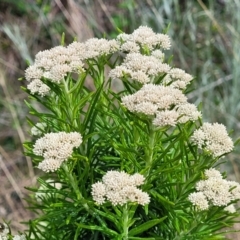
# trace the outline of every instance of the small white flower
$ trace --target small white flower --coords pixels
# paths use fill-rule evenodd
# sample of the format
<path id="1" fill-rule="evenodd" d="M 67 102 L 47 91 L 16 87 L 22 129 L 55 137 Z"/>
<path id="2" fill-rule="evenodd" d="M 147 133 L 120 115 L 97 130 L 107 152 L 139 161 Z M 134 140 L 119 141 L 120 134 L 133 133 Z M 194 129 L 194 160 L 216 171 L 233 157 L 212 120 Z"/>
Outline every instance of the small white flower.
<path id="1" fill-rule="evenodd" d="M 177 68 L 172 68 L 164 78 L 162 84 L 167 85 L 169 85 L 175 88 L 182 89 L 182 90 L 186 89 L 187 85 L 193 80 L 193 77 L 189 74 L 184 71 L 184 70 Z"/>
<path id="2" fill-rule="evenodd" d="M 189 195 L 189 200 L 195 205 L 197 205 L 196 201 L 197 197 L 195 196 L 203 196 L 207 200 L 209 205 L 216 206 L 225 206 L 229 205 L 229 209 L 227 206 L 225 209 L 227 211 L 233 211 L 233 207 L 230 205 L 231 201 L 239 200 L 240 198 L 240 184 L 236 182 L 232 181 L 226 181 L 228 180 L 222 178 L 222 176 L 220 172 L 213 168 L 212 168 L 205 170 L 205 174 L 206 180 L 200 180 L 196 185 L 196 190 L 199 191 L 193 194 L 194 195 Z"/>
<path id="3" fill-rule="evenodd" d="M 152 29 L 146 26 L 140 26 L 138 29 L 134 30 L 134 32 L 133 33 L 128 35 L 124 34 L 120 34 L 117 38 L 121 40 L 119 41 L 128 42 L 135 42 L 141 46 L 142 48 L 146 47 L 150 50 L 151 50 L 155 47 L 161 48 L 164 49 L 169 49 L 171 45 L 169 36 L 164 34 L 158 34 L 154 33 Z"/>
<path id="4" fill-rule="evenodd" d="M 72 155 L 74 147 L 78 147 L 82 142 L 82 137 L 80 133 L 74 132 L 69 133 L 63 132 L 60 132 L 56 133 L 49 133 L 45 134 L 42 138 L 38 139 L 34 145 L 33 152 L 34 154 L 39 155 L 44 157 L 43 161 L 39 163 L 38 168 L 39 168 L 46 172 L 53 172 L 60 168 L 61 164 L 68 159 Z"/>
<path id="5" fill-rule="evenodd" d="M 132 53 L 137 52 L 141 51 L 140 50 L 140 48 L 138 44 L 134 42 L 128 41 L 124 43 L 123 43 L 120 48 L 121 51 L 126 52 Z"/>
<path id="6" fill-rule="evenodd" d="M 184 103 L 176 106 L 175 109 L 179 115 L 178 123 L 185 123 L 189 121 L 195 121 L 202 116 L 201 112 L 198 111 L 196 106 L 193 104 L 188 103 Z"/>
<path id="7" fill-rule="evenodd" d="M 105 201 L 106 189 L 105 185 L 101 182 L 98 182 L 92 185 L 92 195 L 95 202 L 99 204 L 103 204 Z"/>
<path id="8" fill-rule="evenodd" d="M 33 94 L 37 93 L 41 96 L 45 96 L 48 92 L 49 94 L 50 88 L 39 79 L 36 79 L 32 81 L 27 85 L 27 89 Z"/>
<path id="9" fill-rule="evenodd" d="M 217 178 L 222 179 L 222 174 L 217 170 L 213 168 L 209 168 L 211 169 L 206 169 L 204 172 L 205 176 L 209 179 L 210 178 Z"/>
<path id="10" fill-rule="evenodd" d="M 142 113 L 148 115 L 153 115 L 160 111 L 168 110 L 175 105 L 186 103 L 187 99 L 185 95 L 179 90 L 168 86 L 164 86 L 151 84 L 145 84 L 140 90 L 135 93 L 131 95 L 126 96 L 122 98 L 122 103 L 129 111 L 133 112 Z M 166 114 L 170 114 L 168 111 Z M 174 116 L 176 115 L 174 112 Z"/>
<path id="11" fill-rule="evenodd" d="M 150 202 L 150 198 L 148 194 L 136 187 L 142 185 L 145 179 L 141 174 L 136 173 L 132 176 L 122 171 L 121 172 L 115 171 L 109 171 L 102 177 L 102 182 L 98 182 L 92 185 L 92 193 L 93 199 L 96 203 L 101 205 L 107 201 L 111 202 L 113 206 L 118 205 L 123 205 L 128 202 L 136 202 L 141 205 L 145 205 Z"/>
<path id="12" fill-rule="evenodd" d="M 162 111 L 158 111 L 156 115 L 156 117 L 153 121 L 153 125 L 160 127 L 167 126 L 175 126 L 177 123 L 177 119 L 179 118 L 179 114 L 174 110 L 166 110 Z"/>
<path id="13" fill-rule="evenodd" d="M 163 62 L 165 55 L 161 50 L 157 49 L 157 50 L 152 51 L 152 56 L 153 56 L 158 59 L 162 62 Z"/>
<path id="14" fill-rule="evenodd" d="M 228 135 L 226 128 L 223 124 L 213 123 L 214 124 L 208 123 L 204 123 L 199 129 L 195 130 L 191 138 L 192 142 L 196 144 L 198 148 L 207 150 L 209 153 L 215 157 L 219 157 L 224 154 L 232 151 L 234 146 L 232 140 Z"/>
<path id="15" fill-rule="evenodd" d="M 132 175 L 129 177 L 129 181 L 130 185 L 132 183 L 133 186 L 139 186 L 143 184 L 145 180 L 145 177 L 142 175 L 138 173 L 136 173 Z"/>
<path id="16" fill-rule="evenodd" d="M 196 189 L 199 191 L 203 192 L 203 193 L 210 202 L 215 206 L 226 206 L 231 200 L 231 193 L 229 192 L 229 188 L 227 180 L 221 178 L 217 178 L 211 177 L 210 179 L 204 180 L 199 181 L 196 185 Z"/>
<path id="17" fill-rule="evenodd" d="M 41 79 L 41 78 L 43 75 L 43 70 L 37 67 L 39 66 L 36 65 L 31 65 L 33 66 L 29 66 L 25 71 L 25 77 L 27 81 L 29 81 L 37 79 Z"/>
<path id="18" fill-rule="evenodd" d="M 193 192 L 195 193 L 191 193 L 188 198 L 191 203 L 192 201 L 192 204 L 196 206 L 199 210 L 207 210 L 209 207 L 209 205 L 205 195 L 201 192 Z"/>

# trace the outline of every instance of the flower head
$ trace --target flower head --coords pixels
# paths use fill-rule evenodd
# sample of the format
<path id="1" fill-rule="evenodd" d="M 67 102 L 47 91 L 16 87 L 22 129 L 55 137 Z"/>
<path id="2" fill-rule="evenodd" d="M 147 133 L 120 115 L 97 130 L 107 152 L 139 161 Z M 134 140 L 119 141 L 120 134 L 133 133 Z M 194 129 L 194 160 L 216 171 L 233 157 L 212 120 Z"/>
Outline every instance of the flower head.
<path id="1" fill-rule="evenodd" d="M 106 188 L 105 184 L 102 183 L 102 182 L 98 182 L 92 185 L 92 194 L 93 198 L 95 201 L 97 203 L 101 205 L 102 204 L 105 202 Z"/>
<path id="2" fill-rule="evenodd" d="M 120 34 L 117 38 L 117 40 L 124 44 L 125 43 L 130 43 L 128 42 L 135 43 L 140 47 L 143 48 L 147 47 L 149 50 L 153 50 L 154 48 L 169 49 L 171 45 L 169 36 L 164 34 L 158 34 L 154 33 L 152 29 L 146 26 L 140 26 L 138 29 L 134 30 L 135 31 L 131 34 Z"/>
<path id="3" fill-rule="evenodd" d="M 201 192 L 194 192 L 196 193 L 191 193 L 188 198 L 190 202 L 194 205 L 200 210 L 207 210 L 209 207 L 209 205 L 205 195 Z"/>
<path id="4" fill-rule="evenodd" d="M 83 65 L 81 58 L 76 59 L 75 57 L 73 60 L 72 52 L 67 48 L 62 46 L 58 46 L 51 49 L 39 52 L 35 58 L 35 63 L 31 66 L 26 69 L 25 74 L 26 79 L 30 82 L 27 87 L 31 92 L 33 94 L 38 94 L 41 96 L 45 96 L 51 89 L 41 80 L 43 77 L 50 81 L 55 83 L 60 84 L 64 78 L 68 73 L 76 71 L 76 66 L 82 69 Z M 75 61 L 74 65 L 70 62 Z"/>
<path id="5" fill-rule="evenodd" d="M 167 63 L 162 63 L 159 59 L 154 56 L 150 56 L 142 55 L 141 53 L 137 53 L 133 52 L 135 53 L 129 53 L 124 60 L 124 61 L 121 66 L 118 66 L 110 71 L 109 76 L 114 79 L 117 79 L 122 78 L 126 76 L 133 80 L 134 80 L 143 84 L 150 82 L 150 78 L 162 74 L 168 73 L 169 69 L 170 71 L 170 67 Z"/>
<path id="6" fill-rule="evenodd" d="M 145 205 L 149 203 L 150 199 L 148 194 L 136 187 L 142 185 L 145 179 L 142 175 L 137 173 L 131 176 L 124 172 L 113 171 L 109 171 L 102 177 L 102 182 L 98 182 L 92 185 L 92 195 L 95 202 L 99 204 L 103 204 L 107 200 L 114 205 L 122 205 L 128 202 L 136 202 L 141 205 Z"/>
<path id="7" fill-rule="evenodd" d="M 196 185 L 196 189 L 204 194 L 209 201 L 215 206 L 225 206 L 232 200 L 231 197 L 231 193 L 229 190 L 229 188 L 227 180 L 224 179 L 211 177 L 210 179 L 204 180 L 199 181 Z"/>
<path id="8" fill-rule="evenodd" d="M 164 78 L 162 84 L 167 85 L 169 85 L 176 88 L 184 90 L 191 81 L 194 78 L 189 74 L 184 71 L 184 70 L 177 68 L 172 68 Z"/>
<path id="9" fill-rule="evenodd" d="M 192 136 L 192 142 L 196 144 L 198 148 L 207 150 L 209 153 L 215 157 L 220 157 L 220 156 L 233 150 L 233 142 L 231 138 L 229 137 L 225 126 L 221 124 L 216 123 L 212 124 L 208 123 L 204 123 L 199 129 L 195 130 L 195 131 Z"/>
<path id="10" fill-rule="evenodd" d="M 44 71 L 43 73 L 43 70 L 36 65 L 31 65 L 33 66 L 29 66 L 25 71 L 25 77 L 27 81 L 31 81 L 33 80 L 40 79 L 43 75 Z"/>
<path id="11" fill-rule="evenodd" d="M 198 111 L 196 106 L 193 104 L 187 103 L 183 103 L 178 105 L 174 108 L 178 114 L 179 116 L 178 123 L 185 123 L 189 121 L 195 121 L 202 116 L 201 112 Z"/>
<path id="12" fill-rule="evenodd" d="M 129 111 L 138 113 L 142 113 L 148 115 L 152 115 L 156 113 L 161 110 L 167 110 L 174 106 L 182 103 L 186 103 L 187 98 L 186 97 L 180 90 L 172 88 L 173 87 L 164 86 L 160 86 L 152 84 L 145 84 L 140 90 L 133 94 L 122 98 L 122 103 Z"/>
<path id="13" fill-rule="evenodd" d="M 128 41 L 124 43 L 123 43 L 120 48 L 121 51 L 131 53 L 135 53 L 140 52 L 140 48 L 138 44 L 136 42 Z"/>
<path id="14" fill-rule="evenodd" d="M 91 38 L 85 42 L 85 52 L 84 59 L 87 59 L 99 57 L 99 56 L 111 54 L 115 52 L 119 49 L 119 43 L 115 40 L 99 39 L 95 38 Z"/>
<path id="15" fill-rule="evenodd" d="M 36 79 L 32 81 L 27 85 L 27 89 L 30 90 L 31 94 L 33 94 L 37 93 L 42 96 L 45 96 L 48 92 L 49 94 L 50 88 L 39 79 Z"/>
<path id="16" fill-rule="evenodd" d="M 26 79 L 30 82 L 27 87 L 31 92 L 33 94 L 38 94 L 44 96 L 51 90 L 47 85 L 42 82 L 42 78 L 45 78 L 45 80 L 58 84 L 62 83 L 67 75 L 72 73 L 76 73 L 80 74 L 84 72 L 84 60 L 95 58 L 105 55 L 111 54 L 115 52 L 119 49 L 119 43 L 115 40 L 110 40 L 93 38 L 83 43 L 79 43 L 75 42 L 66 47 L 62 46 L 58 46 L 51 49 L 39 52 L 36 56 L 34 64 L 26 69 L 25 74 Z"/>
<path id="17" fill-rule="evenodd" d="M 204 171 L 206 179 L 204 180 L 200 180 L 196 185 L 196 190 L 198 191 L 189 195 L 189 201 L 191 201 L 194 205 L 198 205 L 198 203 L 195 196 L 201 196 L 201 199 L 206 199 L 204 200 L 208 202 L 209 206 L 225 206 L 229 205 L 232 201 L 239 200 L 240 198 L 240 184 L 236 182 L 232 181 L 228 181 L 225 179 L 223 179 L 222 174 L 217 170 L 213 168 L 211 168 Z M 229 212 L 234 210 L 231 208 L 233 207 L 229 207 Z M 203 208 L 199 207 L 200 210 L 204 210 Z M 226 207 L 225 210 L 228 211 L 228 207 Z"/>
<path id="18" fill-rule="evenodd" d="M 169 126 L 175 126 L 177 123 L 178 117 L 179 119 L 179 114 L 174 110 L 166 110 L 162 111 L 158 111 L 156 115 L 156 116 L 153 121 L 153 125 L 160 127 Z"/>
<path id="19" fill-rule="evenodd" d="M 151 52 L 153 53 L 151 55 L 156 58 L 160 60 L 162 62 L 163 62 L 165 55 L 161 50 L 158 49 Z"/>
<path id="20" fill-rule="evenodd" d="M 211 169 L 206 169 L 204 172 L 204 174 L 207 179 L 211 178 L 215 178 L 222 179 L 222 175 L 219 171 L 214 168 L 209 168 Z"/>
<path id="21" fill-rule="evenodd" d="M 65 132 L 60 132 L 56 133 L 49 133 L 45 134 L 42 138 L 38 139 L 34 145 L 33 152 L 37 155 L 43 156 L 44 160 L 40 163 L 39 162 L 38 168 L 39 168 L 46 172 L 51 172 L 55 171 L 60 168 L 61 165 L 63 161 L 65 161 L 72 155 L 74 147 L 78 147 L 82 142 L 82 138 L 80 134 L 76 132 L 67 133 Z"/>

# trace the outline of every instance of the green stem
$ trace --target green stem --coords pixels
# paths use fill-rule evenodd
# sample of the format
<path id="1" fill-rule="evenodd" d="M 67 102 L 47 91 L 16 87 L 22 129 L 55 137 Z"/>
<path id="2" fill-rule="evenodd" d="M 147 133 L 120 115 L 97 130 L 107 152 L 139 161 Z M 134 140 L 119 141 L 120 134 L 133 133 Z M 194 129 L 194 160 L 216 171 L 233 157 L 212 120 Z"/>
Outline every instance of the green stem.
<path id="1" fill-rule="evenodd" d="M 83 199 L 83 197 L 80 191 L 79 190 L 78 185 L 75 179 L 72 174 L 71 174 L 67 165 L 68 164 L 63 164 L 62 166 L 69 180 L 71 185 L 75 192 L 77 196 L 77 200 Z M 98 220 L 102 225 L 103 227 L 105 224 L 97 214 L 91 209 L 90 209 L 89 205 L 85 202 L 82 202 L 82 204 L 86 211 L 94 217 L 98 219 Z"/>
<path id="2" fill-rule="evenodd" d="M 75 192 L 77 197 L 77 200 L 80 200 L 82 197 L 82 195 L 80 191 L 79 190 L 78 185 L 75 179 L 72 174 L 71 174 L 67 165 L 68 164 L 63 163 L 65 164 L 62 164 L 62 166 L 69 180 L 71 185 Z"/>
<path id="3" fill-rule="evenodd" d="M 72 125 L 77 128 L 78 124 L 77 123 L 76 118 L 77 117 L 73 116 L 73 111 L 72 111 L 74 104 L 73 99 L 75 100 L 73 96 L 72 97 L 73 93 L 70 93 L 68 85 L 69 85 L 69 81 L 71 81 L 70 78 L 70 76 L 67 76 L 69 77 L 65 80 L 63 80 L 64 90 L 65 95 L 66 99 L 67 100 L 65 105 L 66 107 L 66 111 L 68 114 L 67 118 L 68 117 Z"/>
<path id="4" fill-rule="evenodd" d="M 123 207 L 122 219 L 123 229 L 123 238 L 121 239 L 126 240 L 130 239 L 128 237 L 128 223 L 129 219 L 128 212 L 128 207 L 126 203 Z"/>
<path id="5" fill-rule="evenodd" d="M 152 165 L 154 149 L 155 141 L 155 137 L 156 133 L 152 124 L 150 124 L 149 129 L 149 133 L 148 144 L 145 154 L 146 164 L 146 168 L 150 169 L 151 165 Z"/>
<path id="6" fill-rule="evenodd" d="M 104 72 L 105 68 L 104 70 L 104 65 L 101 65 L 99 69 L 99 71 L 100 75 L 99 73 L 100 79 L 100 87 L 102 85 L 105 79 L 105 74 L 104 76 L 105 70 Z"/>

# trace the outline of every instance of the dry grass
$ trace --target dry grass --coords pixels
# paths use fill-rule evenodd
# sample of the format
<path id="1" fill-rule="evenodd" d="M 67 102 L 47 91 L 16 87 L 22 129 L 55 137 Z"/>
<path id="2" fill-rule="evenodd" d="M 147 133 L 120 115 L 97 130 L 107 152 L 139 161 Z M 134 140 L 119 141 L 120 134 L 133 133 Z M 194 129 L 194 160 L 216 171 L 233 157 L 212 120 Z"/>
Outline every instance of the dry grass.
<path id="1" fill-rule="evenodd" d="M 23 151 L 21 144 L 26 141 L 25 132 L 26 134 L 26 126 L 23 119 L 24 113 L 19 111 L 23 110 L 18 108 L 17 101 L 23 101 L 17 96 L 13 96 L 9 90 L 9 86 L 6 81 L 7 81 L 3 71 L 0 71 L 0 85 L 3 92 L 1 101 L 5 107 L 1 115 L 1 126 L 0 149 L 0 180 L 1 184 L 0 193 L 0 218 L 11 222 L 13 233 L 17 230 L 23 230 L 24 226 L 20 223 L 26 220 L 33 215 L 26 210 L 26 202 L 24 202 L 24 198 L 27 193 L 24 187 L 35 184 L 37 176 L 34 172 L 31 160 L 23 156 Z M 22 103 L 18 106 L 22 107 Z"/>

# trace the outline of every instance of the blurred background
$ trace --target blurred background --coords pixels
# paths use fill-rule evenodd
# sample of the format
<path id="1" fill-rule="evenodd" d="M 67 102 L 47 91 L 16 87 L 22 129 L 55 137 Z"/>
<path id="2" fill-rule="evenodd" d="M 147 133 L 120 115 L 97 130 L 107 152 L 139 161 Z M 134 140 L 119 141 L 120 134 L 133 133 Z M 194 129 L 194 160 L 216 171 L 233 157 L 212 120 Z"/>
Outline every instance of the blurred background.
<path id="1" fill-rule="evenodd" d="M 235 140 L 240 137 L 240 13 L 240 0 L 122 0 L 0 0 L 0 153 L 0 218 L 10 221 L 14 231 L 25 229 L 21 222 L 28 219 L 32 214 L 25 209 L 24 195 L 28 192 L 23 187 L 34 185 L 39 174 L 33 167 L 30 159 L 24 157 L 22 143 L 30 139 L 29 128 L 26 118 L 28 111 L 24 101 L 27 97 L 20 87 L 26 85 L 25 81 L 17 80 L 24 76 L 24 71 L 28 65 L 33 63 L 35 54 L 40 51 L 59 45 L 61 41 L 61 36 L 64 31 L 66 44 L 71 43 L 75 38 L 79 41 L 84 41 L 92 37 L 101 37 L 112 38 L 118 34 L 117 27 L 128 34 L 141 25 L 146 25 L 150 27 L 156 32 L 161 32 L 170 25 L 168 33 L 172 39 L 172 49 L 167 55 L 174 55 L 173 62 L 174 66 L 183 69 L 196 78 L 193 87 L 193 91 L 188 95 L 189 101 L 198 105 L 202 103 L 202 109 L 204 121 L 223 123 L 232 133 L 231 137 Z M 236 146 L 234 153 L 227 156 L 223 169 L 229 173 L 229 178 L 240 182 L 239 159 L 240 147 Z M 229 239 L 238 239 L 237 235 L 231 235 Z"/>

